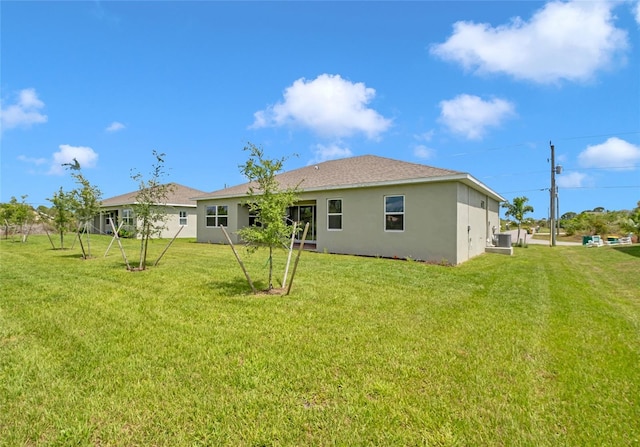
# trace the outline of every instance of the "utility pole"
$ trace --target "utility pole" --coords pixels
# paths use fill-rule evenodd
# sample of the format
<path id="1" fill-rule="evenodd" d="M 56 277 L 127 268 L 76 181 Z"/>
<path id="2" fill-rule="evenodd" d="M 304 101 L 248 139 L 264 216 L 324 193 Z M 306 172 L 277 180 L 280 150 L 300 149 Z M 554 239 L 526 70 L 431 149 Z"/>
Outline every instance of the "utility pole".
<path id="1" fill-rule="evenodd" d="M 551 160 L 551 176 L 550 199 L 550 228 L 551 246 L 556 246 L 556 234 L 555 227 L 556 213 L 555 208 L 556 202 L 555 198 L 556 194 L 555 173 L 555 159 L 554 146 L 550 140 Z"/>
<path id="2" fill-rule="evenodd" d="M 550 199 L 550 228 L 551 246 L 556 246 L 556 236 L 559 235 L 559 223 L 560 219 L 559 214 L 559 202 L 558 193 L 555 176 L 557 174 L 561 174 L 562 170 L 562 166 L 555 166 L 555 148 L 550 140 L 551 158 L 551 178 Z"/>
<path id="3" fill-rule="evenodd" d="M 557 219 L 556 223 L 557 227 L 556 235 L 560 237 L 560 215 L 559 194 L 558 187 L 556 184 L 556 213 Z M 557 164 L 555 172 L 556 174 L 560 174 L 562 168 L 559 164 L 558 166 Z"/>

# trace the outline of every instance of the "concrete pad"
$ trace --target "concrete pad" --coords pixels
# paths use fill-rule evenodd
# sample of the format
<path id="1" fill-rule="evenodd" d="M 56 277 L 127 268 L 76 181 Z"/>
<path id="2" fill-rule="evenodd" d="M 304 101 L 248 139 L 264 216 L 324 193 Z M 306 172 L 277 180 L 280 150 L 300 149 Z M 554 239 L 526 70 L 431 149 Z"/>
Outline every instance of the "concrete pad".
<path id="1" fill-rule="evenodd" d="M 513 255 L 513 247 L 485 247 L 485 252 L 488 253 L 494 253 L 498 254 L 509 255 L 509 256 Z"/>

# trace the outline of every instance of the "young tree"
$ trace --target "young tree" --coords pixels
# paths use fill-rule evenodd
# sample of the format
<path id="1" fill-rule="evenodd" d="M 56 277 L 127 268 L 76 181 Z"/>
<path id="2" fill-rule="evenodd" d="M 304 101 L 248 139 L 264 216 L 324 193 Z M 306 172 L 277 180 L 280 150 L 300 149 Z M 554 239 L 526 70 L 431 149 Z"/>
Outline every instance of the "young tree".
<path id="1" fill-rule="evenodd" d="M 529 198 L 522 196 L 524 197 L 516 197 L 513 199 L 513 203 L 508 202 L 508 201 L 502 204 L 502 207 L 506 209 L 505 216 L 509 216 L 513 218 L 516 222 L 518 226 L 517 240 L 520 241 L 520 233 L 522 224 L 525 219 L 525 214 L 535 211 L 531 205 L 525 205 Z"/>
<path id="2" fill-rule="evenodd" d="M 166 204 L 168 196 L 172 191 L 174 186 L 171 184 L 163 184 L 162 181 L 166 174 L 164 168 L 164 153 L 157 153 L 154 149 L 153 154 L 156 160 L 152 167 L 150 179 L 146 181 L 140 173 L 133 173 L 131 178 L 138 183 L 139 188 L 136 197 L 136 202 L 133 206 L 134 216 L 136 220 L 136 232 L 141 240 L 140 251 L 139 270 L 145 270 L 147 257 L 149 239 L 156 235 L 159 235 L 166 226 L 167 216 Z"/>
<path id="3" fill-rule="evenodd" d="M 101 197 L 102 193 L 98 187 L 91 184 L 84 176 L 81 172 L 71 173 L 79 187 L 72 191 L 70 202 L 71 208 L 74 212 L 75 217 L 86 234 L 87 242 L 87 251 L 85 252 L 84 247 L 81 242 L 81 248 L 83 252 L 83 258 L 91 257 L 90 235 L 92 223 L 94 218 L 100 211 Z M 71 169 L 80 170 L 80 166 L 76 160 L 76 164 L 71 167 Z M 82 233 L 79 237 L 81 241 Z"/>
<path id="4" fill-rule="evenodd" d="M 51 216 L 51 220 L 55 229 L 59 234 L 60 238 L 60 248 L 64 250 L 64 234 L 71 229 L 75 221 L 73 215 L 73 195 L 64 191 L 62 187 L 60 187 L 59 191 L 52 196 L 54 197 L 46 199 L 52 203 L 52 207 L 48 210 L 48 214 Z"/>
<path id="5" fill-rule="evenodd" d="M 4 229 L 4 234 L 6 240 L 9 234 L 13 219 L 14 205 L 10 202 L 8 203 L 4 203 L 0 204 L 0 217 L 2 225 Z M 12 197 L 11 200 L 15 202 L 15 197 Z"/>
<path id="6" fill-rule="evenodd" d="M 246 163 L 240 166 L 241 172 L 249 180 L 250 184 L 245 203 L 249 208 L 250 212 L 256 215 L 255 224 L 237 231 L 239 235 L 247 244 L 251 248 L 267 247 L 269 251 L 268 262 L 269 266 L 268 285 L 269 290 L 273 289 L 273 252 L 275 248 L 285 246 L 292 235 L 292 227 L 286 223 L 286 210 L 296 202 L 298 194 L 297 187 L 293 188 L 281 189 L 275 175 L 282 170 L 286 158 L 276 159 L 266 159 L 263 150 L 250 143 L 243 149 L 249 152 L 249 157 Z"/>
<path id="7" fill-rule="evenodd" d="M 10 202 L 2 205 L 2 218 L 5 229 L 5 238 L 7 238 L 11 226 L 19 228 L 22 235 L 22 241 L 26 242 L 26 233 L 27 225 L 33 222 L 35 213 L 32 207 L 28 204 L 26 202 L 27 195 L 22 195 L 20 203 L 15 197 L 11 197 Z"/>
<path id="8" fill-rule="evenodd" d="M 640 201 L 638 201 L 636 208 L 630 211 L 619 217 L 619 221 L 618 223 L 620 230 L 625 232 L 628 234 L 635 234 L 636 236 L 640 236 Z"/>

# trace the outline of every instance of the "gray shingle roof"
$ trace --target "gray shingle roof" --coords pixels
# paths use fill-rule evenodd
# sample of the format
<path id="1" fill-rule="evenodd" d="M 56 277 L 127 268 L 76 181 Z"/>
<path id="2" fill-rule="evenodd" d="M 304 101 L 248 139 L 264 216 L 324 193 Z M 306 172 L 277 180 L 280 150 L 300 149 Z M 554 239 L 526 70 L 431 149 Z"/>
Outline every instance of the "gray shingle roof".
<path id="1" fill-rule="evenodd" d="M 461 172 L 391 159 L 372 155 L 354 157 L 328 161 L 282 173 L 276 176 L 281 189 L 298 186 L 301 191 L 361 187 L 384 183 L 403 182 L 415 180 L 466 175 Z M 249 182 L 213 192 L 196 198 L 200 199 L 240 196 L 248 192 Z"/>
<path id="2" fill-rule="evenodd" d="M 199 190 L 175 183 L 170 183 L 167 185 L 173 185 L 172 191 L 167 196 L 167 204 L 174 205 L 191 206 L 195 206 L 196 202 L 193 198 L 207 193 L 203 191 Z M 102 201 L 102 207 L 108 207 L 124 205 L 128 205 L 136 203 L 136 197 L 138 190 L 131 192 L 106 199 Z"/>

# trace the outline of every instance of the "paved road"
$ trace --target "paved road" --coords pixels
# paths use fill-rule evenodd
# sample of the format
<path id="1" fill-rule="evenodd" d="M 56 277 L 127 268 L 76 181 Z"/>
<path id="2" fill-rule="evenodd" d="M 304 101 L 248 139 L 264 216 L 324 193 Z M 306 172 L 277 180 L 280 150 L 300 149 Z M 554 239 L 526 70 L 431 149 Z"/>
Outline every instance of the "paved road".
<path id="1" fill-rule="evenodd" d="M 524 239 L 526 235 L 526 242 L 531 245 L 535 244 L 540 245 L 550 245 L 550 240 L 547 234 L 547 239 L 543 240 L 539 239 L 533 239 L 532 235 L 526 234 L 526 230 L 521 230 L 520 234 L 520 238 Z M 512 243 L 517 243 L 517 239 L 518 229 L 506 231 L 503 233 L 507 233 L 511 234 Z M 571 246 L 582 245 L 581 243 L 575 242 L 556 241 L 556 245 L 566 245 Z"/>

